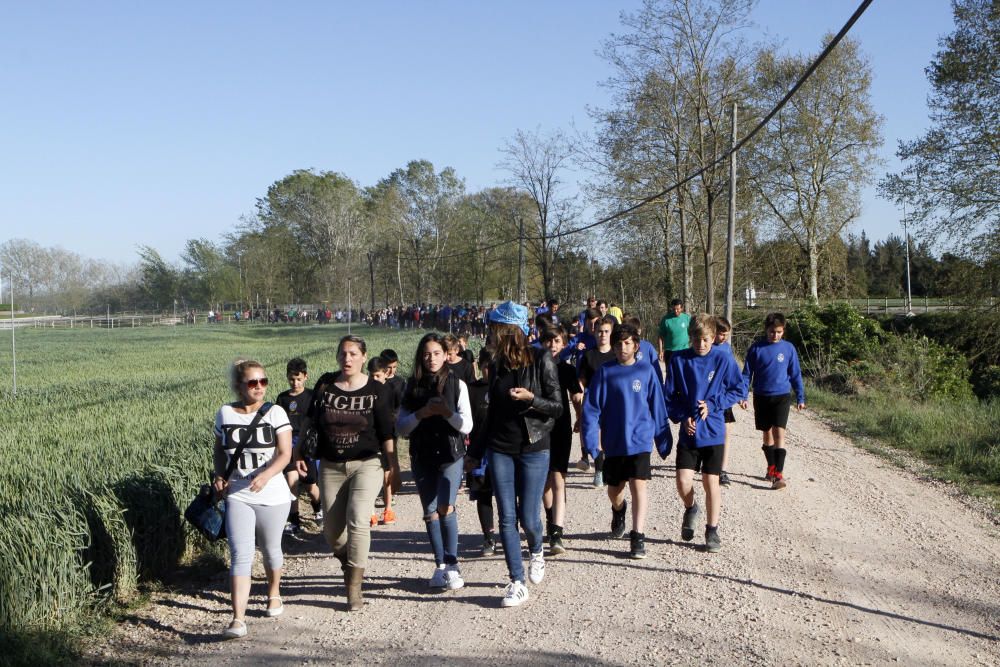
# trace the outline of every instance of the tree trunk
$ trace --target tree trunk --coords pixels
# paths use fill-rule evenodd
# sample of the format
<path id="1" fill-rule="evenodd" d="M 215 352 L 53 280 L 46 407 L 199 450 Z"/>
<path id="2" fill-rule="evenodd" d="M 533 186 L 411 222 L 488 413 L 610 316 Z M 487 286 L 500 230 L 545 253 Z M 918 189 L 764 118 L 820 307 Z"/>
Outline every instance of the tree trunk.
<path id="1" fill-rule="evenodd" d="M 818 261 L 819 251 L 818 244 L 814 235 L 810 235 L 807 241 L 808 248 L 809 276 L 809 292 L 810 298 L 814 303 L 818 303 Z"/>
<path id="2" fill-rule="evenodd" d="M 401 274 L 401 239 L 399 239 L 397 246 L 397 278 L 399 294 L 399 302 L 401 306 L 405 304 Z"/>
<path id="3" fill-rule="evenodd" d="M 714 238 L 713 233 L 714 217 L 713 212 L 715 200 L 714 195 L 709 191 L 706 196 L 707 210 L 707 218 L 704 253 L 705 285 L 705 312 L 710 314 L 714 312 L 714 300 L 715 296 L 713 268 L 714 262 Z"/>
<path id="4" fill-rule="evenodd" d="M 678 191 L 678 210 L 680 230 L 682 254 L 681 260 L 682 264 L 683 282 L 681 299 L 684 302 L 685 308 L 689 307 L 692 290 L 693 276 L 693 266 L 690 260 L 690 245 L 688 239 L 688 230 L 684 215 L 683 200 L 679 190 Z"/>
<path id="5" fill-rule="evenodd" d="M 375 283 L 374 252 L 373 254 L 370 250 L 367 254 L 368 258 L 370 279 L 371 310 L 374 311 L 376 298 L 375 291 L 376 290 Z"/>

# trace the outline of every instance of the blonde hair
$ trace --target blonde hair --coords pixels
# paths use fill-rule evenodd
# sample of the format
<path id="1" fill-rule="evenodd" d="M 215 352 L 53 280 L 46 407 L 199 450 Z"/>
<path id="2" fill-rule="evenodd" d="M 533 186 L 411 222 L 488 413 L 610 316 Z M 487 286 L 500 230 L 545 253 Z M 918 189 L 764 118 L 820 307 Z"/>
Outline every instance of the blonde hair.
<path id="1" fill-rule="evenodd" d="M 252 368 L 259 368 L 264 371 L 264 367 L 257 361 L 238 357 L 232 362 L 229 373 L 230 377 L 230 385 L 233 391 L 239 393 L 239 387 L 248 370 Z"/>
<path id="2" fill-rule="evenodd" d="M 689 337 L 689 341 L 702 338 L 707 335 L 714 338 L 717 330 L 715 316 L 705 313 L 701 313 L 691 319 L 688 330 Z"/>

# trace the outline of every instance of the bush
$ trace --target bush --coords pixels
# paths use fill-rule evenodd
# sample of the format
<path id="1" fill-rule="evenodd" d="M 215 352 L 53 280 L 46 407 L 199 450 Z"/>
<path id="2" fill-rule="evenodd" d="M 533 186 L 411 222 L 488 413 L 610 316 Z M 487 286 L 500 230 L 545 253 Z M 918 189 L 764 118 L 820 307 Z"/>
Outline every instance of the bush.
<path id="1" fill-rule="evenodd" d="M 814 305 L 808 305 L 793 312 L 788 318 L 785 337 L 798 348 L 804 373 L 814 376 L 823 376 L 838 372 L 853 375 L 849 365 L 871 358 L 884 340 L 887 334 L 873 321 L 867 318 L 849 304 L 837 303 L 820 308 Z"/>
<path id="2" fill-rule="evenodd" d="M 892 392 L 905 394 L 922 401 L 933 398 L 944 399 L 969 400 L 973 398 L 972 388 L 969 382 L 970 372 L 964 356 L 923 336 L 890 336 L 880 350 L 886 372 L 884 382 L 886 389 Z"/>

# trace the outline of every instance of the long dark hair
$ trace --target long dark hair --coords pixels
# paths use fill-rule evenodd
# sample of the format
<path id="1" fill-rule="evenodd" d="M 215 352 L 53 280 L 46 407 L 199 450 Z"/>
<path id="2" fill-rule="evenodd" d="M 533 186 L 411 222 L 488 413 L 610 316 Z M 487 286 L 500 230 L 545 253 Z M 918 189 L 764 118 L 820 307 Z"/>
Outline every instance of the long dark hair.
<path id="1" fill-rule="evenodd" d="M 490 325 L 491 340 L 495 350 L 495 362 L 500 366 L 504 366 L 511 370 L 528 367 L 533 363 L 534 359 L 526 337 L 522 329 L 518 325 L 493 322 Z"/>
<path id="2" fill-rule="evenodd" d="M 424 368 L 423 359 L 426 346 L 430 343 L 437 343 L 446 355 L 447 349 L 445 345 L 445 337 L 435 332 L 431 332 L 424 335 L 420 340 L 416 349 L 415 358 L 412 373 L 412 382 L 410 386 L 435 387 L 439 395 L 443 392 L 450 370 L 446 360 L 438 371 L 432 374 Z"/>

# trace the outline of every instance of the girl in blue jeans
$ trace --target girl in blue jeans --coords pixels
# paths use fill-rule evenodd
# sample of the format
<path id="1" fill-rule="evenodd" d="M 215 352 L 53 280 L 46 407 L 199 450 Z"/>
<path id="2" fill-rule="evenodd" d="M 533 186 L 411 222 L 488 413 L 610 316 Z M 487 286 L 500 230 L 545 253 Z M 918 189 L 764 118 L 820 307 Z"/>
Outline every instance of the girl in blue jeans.
<path id="1" fill-rule="evenodd" d="M 397 432 L 404 437 L 409 437 L 411 466 L 423 510 L 425 523 L 435 562 L 435 570 L 429 582 L 430 588 L 454 590 L 464 586 L 457 560 L 458 528 L 455 502 L 461 479 L 465 448 L 465 437 L 472 429 L 473 423 L 467 385 L 451 372 L 447 364 L 443 338 L 434 332 L 422 337 L 417 347 L 412 376 L 406 386 L 397 422 Z"/>
<path id="2" fill-rule="evenodd" d="M 473 444 L 466 462 L 466 469 L 474 468 L 485 453 L 498 508 L 500 537 L 510 578 L 501 603 L 504 608 L 518 606 L 528 599 L 518 526 L 519 521 L 527 537 L 529 555 L 528 578 L 533 584 L 542 583 L 545 571 L 541 514 L 542 497 L 549 466 L 549 433 L 562 410 L 556 366 L 548 350 L 531 348 L 527 340 L 527 308 L 509 300 L 490 312 L 490 343 L 495 349 L 494 361 L 489 370 L 489 408 L 486 428 Z"/>

